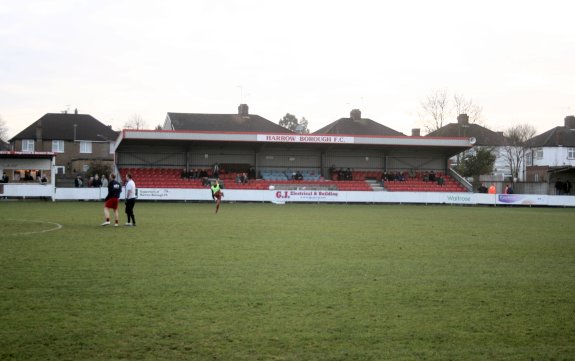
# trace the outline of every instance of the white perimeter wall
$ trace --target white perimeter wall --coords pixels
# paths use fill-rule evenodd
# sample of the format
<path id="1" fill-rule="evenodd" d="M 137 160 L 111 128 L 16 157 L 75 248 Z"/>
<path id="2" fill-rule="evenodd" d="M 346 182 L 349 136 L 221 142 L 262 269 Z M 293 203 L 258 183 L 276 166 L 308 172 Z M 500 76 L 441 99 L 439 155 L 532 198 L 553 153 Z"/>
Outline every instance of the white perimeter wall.
<path id="1" fill-rule="evenodd" d="M 575 207 L 575 196 L 534 195 L 530 194 L 514 194 L 510 195 L 498 194 L 427 192 L 360 192 L 288 190 L 224 190 L 223 202 L 239 202 L 243 201 L 285 203 L 289 202 L 366 203 L 413 203 L 473 205 L 477 204 L 496 205 L 507 205 Z M 47 197 L 55 201 L 78 200 L 104 200 L 108 190 L 104 188 L 55 188 L 50 185 L 37 185 L 3 184 L 0 188 L 0 197 L 11 197 L 26 198 Z M 145 189 L 138 189 L 138 199 L 149 201 L 212 201 L 209 188 L 203 189 Z"/>

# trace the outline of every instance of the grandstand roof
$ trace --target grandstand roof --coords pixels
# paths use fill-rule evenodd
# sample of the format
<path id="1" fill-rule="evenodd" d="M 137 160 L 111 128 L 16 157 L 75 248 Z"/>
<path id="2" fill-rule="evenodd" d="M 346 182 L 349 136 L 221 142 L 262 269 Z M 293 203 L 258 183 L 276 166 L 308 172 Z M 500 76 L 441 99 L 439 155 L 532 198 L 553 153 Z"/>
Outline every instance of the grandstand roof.
<path id="1" fill-rule="evenodd" d="M 161 144 L 184 144 L 204 142 L 208 143 L 216 142 L 220 145 L 238 143 L 266 146 L 297 147 L 319 147 L 332 149 L 335 147 L 343 149 L 350 147 L 368 149 L 387 149 L 387 151 L 403 151 L 408 149 L 412 151 L 438 152 L 449 155 L 453 155 L 471 147 L 470 138 L 444 138 L 401 136 L 339 135 L 269 133 L 247 132 L 218 132 L 196 131 L 140 130 L 124 129 L 121 134 L 116 144 L 116 148 L 133 145 L 157 146 Z"/>
<path id="2" fill-rule="evenodd" d="M 323 128 L 312 134 L 298 134 L 256 115 L 248 115 L 247 105 L 240 105 L 238 114 L 168 113 L 162 130 L 140 130 L 124 129 L 116 142 L 116 150 L 124 150 L 134 146 L 145 146 L 154 147 L 165 145 L 187 147 L 191 144 L 203 144 L 216 143 L 220 146 L 242 143 L 248 147 L 267 148 L 298 148 L 303 150 L 311 148 L 318 149 L 368 149 L 385 150 L 389 154 L 411 152 L 439 153 L 450 156 L 472 147 L 468 137 L 431 137 L 407 136 L 368 119 L 361 118 L 359 110 L 352 110 L 351 118 L 338 120 L 331 129 Z"/>
<path id="3" fill-rule="evenodd" d="M 30 125 L 12 138 L 10 141 L 22 139 L 37 139 L 37 130 L 41 128 L 41 138 L 49 140 L 59 140 L 70 141 L 79 140 L 96 141 L 115 140 L 119 134 L 110 127 L 102 123 L 90 115 L 86 114 L 48 113 Z"/>
<path id="4" fill-rule="evenodd" d="M 359 135 L 392 136 L 406 136 L 404 134 L 367 118 L 361 118 L 361 112 L 356 109 L 352 110 L 349 118 L 341 118 L 312 133 L 315 134 L 336 134 Z"/>
<path id="5" fill-rule="evenodd" d="M 167 113 L 166 121 L 164 125 L 164 130 L 188 131 L 232 132 L 247 132 L 282 133 L 293 133 L 291 130 L 287 129 L 260 116 L 248 113 L 248 106 L 242 103 L 238 109 L 238 114 L 215 114 L 193 113 Z"/>

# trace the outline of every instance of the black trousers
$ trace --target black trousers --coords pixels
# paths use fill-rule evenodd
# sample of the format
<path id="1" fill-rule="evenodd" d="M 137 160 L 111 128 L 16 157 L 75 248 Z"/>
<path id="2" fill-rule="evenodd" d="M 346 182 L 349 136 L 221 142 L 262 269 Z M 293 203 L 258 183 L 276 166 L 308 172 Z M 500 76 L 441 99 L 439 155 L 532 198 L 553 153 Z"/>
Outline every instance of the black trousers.
<path id="1" fill-rule="evenodd" d="M 135 219 L 133 210 L 135 205 L 136 199 L 134 198 L 129 198 L 131 199 L 126 199 L 125 206 L 125 214 L 126 212 L 128 218 L 128 222 L 135 224 Z"/>

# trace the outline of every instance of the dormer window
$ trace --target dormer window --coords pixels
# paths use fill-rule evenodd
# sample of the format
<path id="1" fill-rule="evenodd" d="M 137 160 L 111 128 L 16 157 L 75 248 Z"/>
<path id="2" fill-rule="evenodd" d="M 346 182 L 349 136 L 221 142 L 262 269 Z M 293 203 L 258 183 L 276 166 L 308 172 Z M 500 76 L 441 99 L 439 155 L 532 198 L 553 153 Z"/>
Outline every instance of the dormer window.
<path id="1" fill-rule="evenodd" d="M 25 152 L 34 152 L 35 148 L 35 141 L 32 139 L 23 139 L 22 142 L 22 151 Z"/>

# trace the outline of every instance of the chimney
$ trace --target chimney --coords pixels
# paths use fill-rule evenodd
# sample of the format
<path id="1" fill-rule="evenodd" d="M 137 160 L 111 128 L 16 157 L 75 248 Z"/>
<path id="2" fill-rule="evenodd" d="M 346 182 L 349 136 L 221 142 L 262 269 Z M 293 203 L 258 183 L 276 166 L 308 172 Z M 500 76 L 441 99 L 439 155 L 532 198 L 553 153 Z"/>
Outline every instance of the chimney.
<path id="1" fill-rule="evenodd" d="M 245 117 L 249 116 L 248 107 L 248 105 L 246 104 L 240 104 L 238 108 L 238 112 L 239 116 Z"/>
<path id="2" fill-rule="evenodd" d="M 78 110 L 76 107 L 74 113 L 75 114 L 77 115 L 78 114 Z"/>
<path id="3" fill-rule="evenodd" d="M 460 114 L 457 118 L 458 124 L 461 125 L 468 125 L 469 123 L 469 116 L 466 114 Z"/>
<path id="4" fill-rule="evenodd" d="M 558 146 L 562 146 L 563 144 L 563 130 L 559 129 L 558 129 L 555 134 L 555 145 Z"/>
<path id="5" fill-rule="evenodd" d="M 421 136 L 421 133 L 420 128 L 413 128 L 412 131 L 412 136 L 417 137 Z"/>
<path id="6" fill-rule="evenodd" d="M 565 128 L 569 130 L 575 130 L 575 115 L 565 116 Z"/>
<path id="7" fill-rule="evenodd" d="M 353 121 L 357 121 L 361 119 L 361 111 L 358 109 L 353 109 L 350 113 L 350 117 Z"/>
<path id="8" fill-rule="evenodd" d="M 42 151 L 43 147 L 43 141 L 42 143 L 43 135 L 42 121 L 38 120 L 36 123 L 36 132 L 35 150 L 38 151 Z"/>

